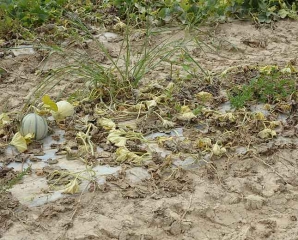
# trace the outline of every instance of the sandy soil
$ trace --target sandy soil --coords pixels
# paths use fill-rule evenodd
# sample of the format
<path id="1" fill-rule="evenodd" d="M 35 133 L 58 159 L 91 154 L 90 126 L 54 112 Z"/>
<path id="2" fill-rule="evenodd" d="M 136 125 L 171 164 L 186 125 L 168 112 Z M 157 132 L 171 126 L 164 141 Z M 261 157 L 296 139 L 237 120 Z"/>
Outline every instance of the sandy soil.
<path id="1" fill-rule="evenodd" d="M 117 239 L 122 240 L 179 239 L 188 240 L 192 239 L 209 240 L 221 239 L 231 240 L 268 239 L 274 240 L 283 239 L 298 240 L 298 180 L 297 167 L 298 163 L 297 132 L 288 138 L 278 138 L 259 146 L 260 157 L 254 157 L 249 152 L 244 154 L 232 154 L 229 158 L 223 157 L 201 167 L 188 170 L 179 170 L 172 179 L 153 186 L 151 178 L 135 184 L 127 184 L 127 177 L 109 181 L 106 187 L 98 191 L 71 196 L 37 207 L 27 207 L 21 204 L 9 194 L 2 194 L 0 200 L 0 238 L 6 240 L 20 239 L 25 240 L 60 240 Z M 295 64 L 298 51 L 298 22 L 284 21 L 277 22 L 275 29 L 265 28 L 257 29 L 249 23 L 236 21 L 217 26 L 216 28 L 203 28 L 210 33 L 209 37 L 203 36 L 202 39 L 218 49 L 218 54 L 211 52 L 203 52 L 193 49 L 198 61 L 209 71 L 219 72 L 233 66 L 278 64 L 284 66 L 291 61 Z M 5 57 L 0 60 L 0 66 L 8 72 L 0 77 L 0 105 L 3 111 L 7 109 L 16 111 L 20 110 L 34 87 L 41 79 L 35 72 L 48 70 L 63 65 L 65 60 L 54 55 L 43 61 L 44 55 L 38 51 L 34 54 L 14 57 Z M 173 36 L 181 36 L 181 32 L 175 31 Z M 165 33 L 160 38 L 167 37 L 169 33 Z M 110 47 L 117 46 L 110 43 Z M 75 87 L 76 81 L 71 84 Z"/>

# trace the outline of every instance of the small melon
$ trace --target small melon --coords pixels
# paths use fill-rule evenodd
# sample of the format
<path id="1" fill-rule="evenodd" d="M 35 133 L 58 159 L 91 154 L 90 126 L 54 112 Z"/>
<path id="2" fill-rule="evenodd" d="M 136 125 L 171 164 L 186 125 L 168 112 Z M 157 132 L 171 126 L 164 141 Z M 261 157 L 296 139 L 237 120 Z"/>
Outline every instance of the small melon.
<path id="1" fill-rule="evenodd" d="M 26 134 L 30 133 L 34 134 L 34 139 L 36 140 L 40 140 L 46 137 L 48 132 L 48 127 L 46 119 L 34 113 L 31 113 L 27 115 L 22 119 L 20 131 L 23 136 L 28 135 Z"/>

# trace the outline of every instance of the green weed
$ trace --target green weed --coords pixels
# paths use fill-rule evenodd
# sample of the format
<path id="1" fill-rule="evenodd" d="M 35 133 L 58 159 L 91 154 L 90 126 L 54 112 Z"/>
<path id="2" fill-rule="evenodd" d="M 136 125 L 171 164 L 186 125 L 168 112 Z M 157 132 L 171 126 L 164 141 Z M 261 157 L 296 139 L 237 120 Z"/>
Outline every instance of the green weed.
<path id="1" fill-rule="evenodd" d="M 6 191 L 11 188 L 20 181 L 23 177 L 31 172 L 31 166 L 28 167 L 24 169 L 20 172 L 12 179 L 0 186 L 0 193 L 4 192 L 5 191 Z"/>
<path id="2" fill-rule="evenodd" d="M 229 94 L 230 101 L 232 106 L 236 108 L 240 108 L 244 106 L 249 102 L 254 100 L 259 102 L 266 103 L 273 103 L 284 100 L 292 94 L 296 89 L 295 80 L 288 77 L 283 76 L 282 74 L 277 72 L 270 75 L 261 75 L 253 79 L 246 85 L 238 86 L 232 89 Z"/>

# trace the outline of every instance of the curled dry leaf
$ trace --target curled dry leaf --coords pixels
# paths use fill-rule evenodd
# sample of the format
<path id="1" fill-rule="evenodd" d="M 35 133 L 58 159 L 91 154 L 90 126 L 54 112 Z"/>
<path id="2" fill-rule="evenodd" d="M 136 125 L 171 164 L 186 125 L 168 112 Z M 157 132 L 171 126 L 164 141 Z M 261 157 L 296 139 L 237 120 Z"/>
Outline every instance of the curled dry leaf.
<path id="1" fill-rule="evenodd" d="M 272 129 L 273 129 L 281 125 L 281 122 L 279 121 L 270 121 L 270 123 L 269 128 Z"/>
<path id="2" fill-rule="evenodd" d="M 10 145 L 15 146 L 20 153 L 21 151 L 21 153 L 27 150 L 27 146 L 26 139 L 22 136 L 20 132 L 17 132 L 13 137 L 10 143 Z"/>
<path id="3" fill-rule="evenodd" d="M 232 113 L 223 113 L 225 114 L 221 114 L 216 118 L 221 121 L 226 121 L 235 122 L 236 120 L 236 118 L 234 114 Z"/>
<path id="4" fill-rule="evenodd" d="M 116 128 L 116 124 L 110 119 L 105 118 L 102 118 L 98 119 L 97 123 L 101 126 L 106 130 L 112 130 Z"/>
<path id="5" fill-rule="evenodd" d="M 130 162 L 136 164 L 141 164 L 143 161 L 151 159 L 150 154 L 147 153 L 141 156 L 140 156 L 135 153 L 130 151 L 125 147 L 121 147 L 116 150 L 116 161 L 121 162 Z"/>
<path id="6" fill-rule="evenodd" d="M 32 142 L 32 139 L 34 139 L 34 135 L 35 134 L 29 133 L 25 135 L 24 138 L 26 142 L 26 144 L 28 144 Z"/>
<path id="7" fill-rule="evenodd" d="M 120 147 L 124 147 L 126 144 L 127 138 L 125 136 L 126 132 L 125 131 L 120 129 L 118 130 L 115 129 L 110 131 L 108 136 L 107 139 L 108 143 L 112 143 L 116 146 Z"/>
<path id="8" fill-rule="evenodd" d="M 171 91 L 173 90 L 175 86 L 174 82 L 170 82 L 166 87 L 166 90 Z"/>
<path id="9" fill-rule="evenodd" d="M 190 121 L 195 118 L 197 117 L 195 115 L 188 106 L 182 106 L 181 109 L 180 113 L 177 117 L 178 120 L 185 121 Z"/>
<path id="10" fill-rule="evenodd" d="M 203 91 L 200 92 L 196 94 L 196 98 L 201 102 L 205 103 L 210 102 L 212 102 L 213 98 L 213 95 L 211 93 Z"/>
<path id="11" fill-rule="evenodd" d="M 201 138 L 196 141 L 196 146 L 201 149 L 206 149 L 212 146 L 211 139 L 209 138 Z"/>
<path id="12" fill-rule="evenodd" d="M 79 184 L 77 179 L 75 179 L 73 180 L 67 184 L 65 190 L 64 188 L 63 193 L 70 194 L 74 194 L 78 192 L 79 192 Z"/>
<path id="13" fill-rule="evenodd" d="M 127 110 L 134 111 L 138 111 L 136 112 L 141 111 L 145 111 L 146 109 L 146 108 L 145 104 L 139 103 L 137 104 L 132 106 Z"/>
<path id="14" fill-rule="evenodd" d="M 254 115 L 254 119 L 257 120 L 262 120 L 260 121 L 266 120 L 266 119 L 265 115 L 261 112 L 256 112 Z"/>
<path id="15" fill-rule="evenodd" d="M 277 135 L 275 131 L 271 129 L 267 128 L 265 128 L 265 129 L 261 131 L 258 133 L 258 137 L 262 138 L 263 139 L 272 138 Z"/>
<path id="16" fill-rule="evenodd" d="M 162 122 L 163 127 L 167 128 L 171 128 L 175 126 L 175 123 L 174 122 L 163 119 Z"/>
<path id="17" fill-rule="evenodd" d="M 226 153 L 226 148 L 222 147 L 220 147 L 216 142 L 213 146 L 212 151 L 213 154 L 217 156 L 219 156 L 225 153 Z"/>
<path id="18" fill-rule="evenodd" d="M 146 101 L 145 103 L 148 109 L 153 108 L 157 106 L 157 102 L 154 100 L 148 100 L 150 101 Z"/>
<path id="19" fill-rule="evenodd" d="M 298 71 L 290 62 L 286 67 L 280 70 L 281 73 L 286 74 L 297 73 Z"/>
<path id="20" fill-rule="evenodd" d="M 259 70 L 260 72 L 265 74 L 269 74 L 268 75 L 272 73 L 274 71 L 278 70 L 278 66 L 270 65 L 266 65 L 268 66 L 260 67 Z"/>
<path id="21" fill-rule="evenodd" d="M 9 124 L 10 123 L 10 119 L 8 115 L 6 113 L 2 113 L 1 115 L 0 113 L 0 127 L 1 127 L 6 124 Z"/>

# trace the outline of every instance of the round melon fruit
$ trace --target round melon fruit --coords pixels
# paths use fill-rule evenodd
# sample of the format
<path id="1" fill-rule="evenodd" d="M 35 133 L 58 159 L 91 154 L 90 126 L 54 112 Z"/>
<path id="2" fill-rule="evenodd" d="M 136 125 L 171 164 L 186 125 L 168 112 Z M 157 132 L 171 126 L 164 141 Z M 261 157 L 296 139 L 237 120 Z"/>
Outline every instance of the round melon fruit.
<path id="1" fill-rule="evenodd" d="M 34 134 L 34 139 L 36 140 L 40 140 L 46 137 L 48 132 L 48 127 L 46 119 L 34 113 L 31 113 L 27 115 L 22 119 L 20 131 L 23 136 L 28 135 L 26 134 L 30 133 Z"/>

